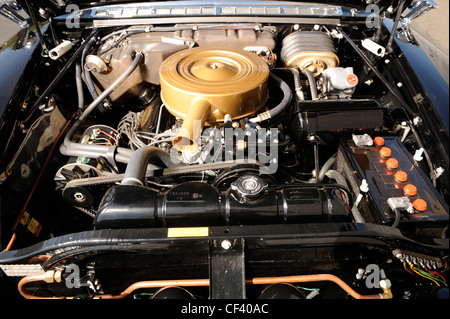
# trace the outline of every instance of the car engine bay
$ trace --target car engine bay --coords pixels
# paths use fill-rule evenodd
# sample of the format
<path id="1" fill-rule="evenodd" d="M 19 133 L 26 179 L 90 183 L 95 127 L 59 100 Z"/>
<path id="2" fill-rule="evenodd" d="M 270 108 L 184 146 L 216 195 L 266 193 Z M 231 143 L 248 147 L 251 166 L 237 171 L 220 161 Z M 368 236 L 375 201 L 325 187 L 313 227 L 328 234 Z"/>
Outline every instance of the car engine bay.
<path id="1" fill-rule="evenodd" d="M 22 297 L 86 296 L 102 298 L 125 297 L 121 292 L 142 280 L 168 280 L 158 284 L 132 288 L 135 298 L 146 298 L 136 289 L 155 291 L 161 287 L 184 286 L 180 279 L 211 278 L 179 291 L 199 296 L 227 298 L 226 287 L 244 299 L 272 294 L 264 285 L 296 282 L 282 276 L 336 273 L 357 291 L 373 294 L 364 284 L 366 266 L 376 264 L 391 282 L 394 298 L 429 298 L 445 292 L 448 263 L 448 174 L 440 157 L 429 152 L 440 150 L 423 139 L 423 119 L 412 103 L 417 102 L 402 53 L 395 46 L 390 56 L 379 48 L 390 39 L 386 28 L 368 29 L 363 22 L 347 21 L 340 23 L 182 23 L 151 25 L 127 25 L 77 30 L 51 31 L 59 43 L 41 60 L 20 99 L 38 107 L 21 110 L 22 126 L 10 139 L 2 164 L 1 239 L 5 250 L 12 232 L 15 241 L 0 256 L 2 271 L 14 264 L 38 264 L 40 270 L 52 271 L 52 276 L 74 263 L 80 269 L 83 285 L 66 290 L 63 283 L 18 284 Z M 234 288 L 218 279 L 224 276 L 227 258 L 246 269 L 239 272 L 254 276 L 253 288 Z M 347 298 L 343 290 L 316 283 L 335 279 L 323 278 L 302 285 L 320 286 L 322 298 Z M 41 92 L 59 75 L 60 80 L 47 95 Z M 378 296 L 392 298 L 390 290 L 382 285 Z M 225 287 L 208 293 L 207 287 L 213 283 Z M 281 277 L 274 281 L 257 281 L 258 277 Z M 234 251 L 226 258 L 221 250 Z M 418 276 L 419 269 L 432 275 Z M 64 61 L 72 63 L 66 71 Z M 245 251 L 246 262 L 239 261 Z"/>

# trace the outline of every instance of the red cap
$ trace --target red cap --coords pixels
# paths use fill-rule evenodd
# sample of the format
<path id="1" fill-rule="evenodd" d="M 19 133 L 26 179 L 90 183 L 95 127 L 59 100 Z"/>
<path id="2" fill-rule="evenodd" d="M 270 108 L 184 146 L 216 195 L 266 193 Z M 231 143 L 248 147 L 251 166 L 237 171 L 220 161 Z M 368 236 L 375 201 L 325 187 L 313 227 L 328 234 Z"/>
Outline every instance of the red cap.
<path id="1" fill-rule="evenodd" d="M 376 137 L 375 136 L 374 141 L 375 145 L 379 146 L 383 146 L 385 142 L 384 138 L 382 137 L 378 137 L 380 136 Z"/>
<path id="2" fill-rule="evenodd" d="M 348 75 L 347 79 L 347 83 L 351 86 L 355 86 L 357 85 L 359 80 L 358 81 L 358 77 L 354 74 L 349 74 L 351 75 Z"/>
<path id="3" fill-rule="evenodd" d="M 407 181 L 408 177 L 407 173 L 403 171 L 398 171 L 394 176 L 395 180 L 400 183 L 403 183 Z"/>
<path id="4" fill-rule="evenodd" d="M 386 165 L 388 169 L 394 170 L 398 168 L 399 164 L 397 160 L 393 158 L 392 158 L 388 160 L 387 159 Z"/>
<path id="5" fill-rule="evenodd" d="M 384 158 L 387 158 L 391 156 L 392 154 L 392 153 L 391 149 L 387 147 L 383 147 L 379 152 L 380 156 Z"/>
<path id="6" fill-rule="evenodd" d="M 414 207 L 416 211 L 423 212 L 427 209 L 427 202 L 422 199 L 418 199 L 413 202 L 413 207 Z"/>
<path id="7" fill-rule="evenodd" d="M 415 196 L 417 193 L 417 189 L 414 185 L 410 184 L 406 184 L 408 185 L 404 186 L 403 190 L 404 194 L 406 194 L 408 196 Z"/>

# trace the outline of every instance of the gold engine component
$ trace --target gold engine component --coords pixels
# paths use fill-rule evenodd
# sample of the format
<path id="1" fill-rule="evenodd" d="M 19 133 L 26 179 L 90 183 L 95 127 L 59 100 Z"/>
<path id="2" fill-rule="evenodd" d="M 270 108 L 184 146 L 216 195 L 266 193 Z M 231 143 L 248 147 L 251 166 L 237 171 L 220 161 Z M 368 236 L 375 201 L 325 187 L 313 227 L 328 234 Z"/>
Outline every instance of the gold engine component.
<path id="1" fill-rule="evenodd" d="M 214 47 L 198 47 L 177 52 L 165 60 L 160 67 L 161 97 L 168 111 L 175 116 L 184 120 L 181 128 L 172 145 L 182 152 L 186 150 L 194 152 L 198 149 L 197 140 L 200 136 L 204 125 L 213 125 L 224 121 L 225 115 L 229 114 L 233 120 L 249 116 L 260 110 L 265 103 L 268 95 L 267 88 L 269 73 L 269 66 L 259 57 L 253 53 L 237 48 L 213 46 Z"/>
<path id="2" fill-rule="evenodd" d="M 316 77 L 322 73 L 326 69 L 332 67 L 337 67 L 339 64 L 339 59 L 334 53 L 330 52 L 314 52 L 302 52 L 298 53 L 293 56 L 285 63 L 286 67 L 297 68 L 301 71 L 307 69 Z"/>
<path id="3" fill-rule="evenodd" d="M 297 68 L 301 71 L 308 70 L 316 77 L 320 75 L 327 68 L 339 66 L 339 59 L 336 53 L 336 49 L 332 39 L 327 33 L 314 31 L 298 31 L 290 34 L 283 39 L 281 51 L 281 59 L 285 66 L 291 68 Z"/>

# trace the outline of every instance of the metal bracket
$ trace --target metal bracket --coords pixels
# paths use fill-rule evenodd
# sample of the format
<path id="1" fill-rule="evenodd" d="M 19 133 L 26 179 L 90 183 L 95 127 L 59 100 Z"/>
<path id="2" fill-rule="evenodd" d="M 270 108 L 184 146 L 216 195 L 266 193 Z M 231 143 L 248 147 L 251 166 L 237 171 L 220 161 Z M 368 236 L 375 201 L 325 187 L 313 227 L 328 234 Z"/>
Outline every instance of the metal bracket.
<path id="1" fill-rule="evenodd" d="M 245 269 L 244 246 L 245 242 L 243 238 L 233 239 L 214 240 L 210 242 L 210 298 L 213 299 L 246 299 L 245 278 Z"/>
<path id="2" fill-rule="evenodd" d="M 0 15 L 1 15 L 14 22 L 19 25 L 22 29 L 28 26 L 28 23 L 26 19 L 19 14 L 20 10 L 21 10 L 17 3 L 15 1 L 7 0 L 0 0 Z"/>
<path id="3" fill-rule="evenodd" d="M 418 18 L 433 9 L 437 9 L 438 5 L 432 0 L 419 0 L 414 2 L 410 10 L 406 16 L 402 16 L 399 23 L 399 27 L 397 30 L 397 37 L 402 41 L 406 43 L 411 43 L 417 46 L 417 42 L 412 34 L 410 25 L 412 21 Z"/>

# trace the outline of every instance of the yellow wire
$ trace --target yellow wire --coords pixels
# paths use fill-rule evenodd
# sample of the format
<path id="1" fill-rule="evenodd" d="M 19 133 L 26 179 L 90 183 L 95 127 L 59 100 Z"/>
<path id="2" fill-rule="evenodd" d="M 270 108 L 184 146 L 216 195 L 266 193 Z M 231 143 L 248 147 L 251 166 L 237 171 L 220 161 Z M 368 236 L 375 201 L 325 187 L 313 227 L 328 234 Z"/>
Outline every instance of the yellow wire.
<path id="1" fill-rule="evenodd" d="M 414 275 L 414 273 L 407 269 L 409 268 L 406 267 L 406 263 L 404 260 L 403 265 L 405 270 L 409 273 L 413 275 Z"/>
<path id="2" fill-rule="evenodd" d="M 433 279 L 422 274 L 413 268 L 413 265 L 410 265 L 410 268 L 417 274 L 423 277 L 433 281 L 435 284 L 436 282 L 436 285 L 440 287 L 439 283 L 437 282 Z"/>

